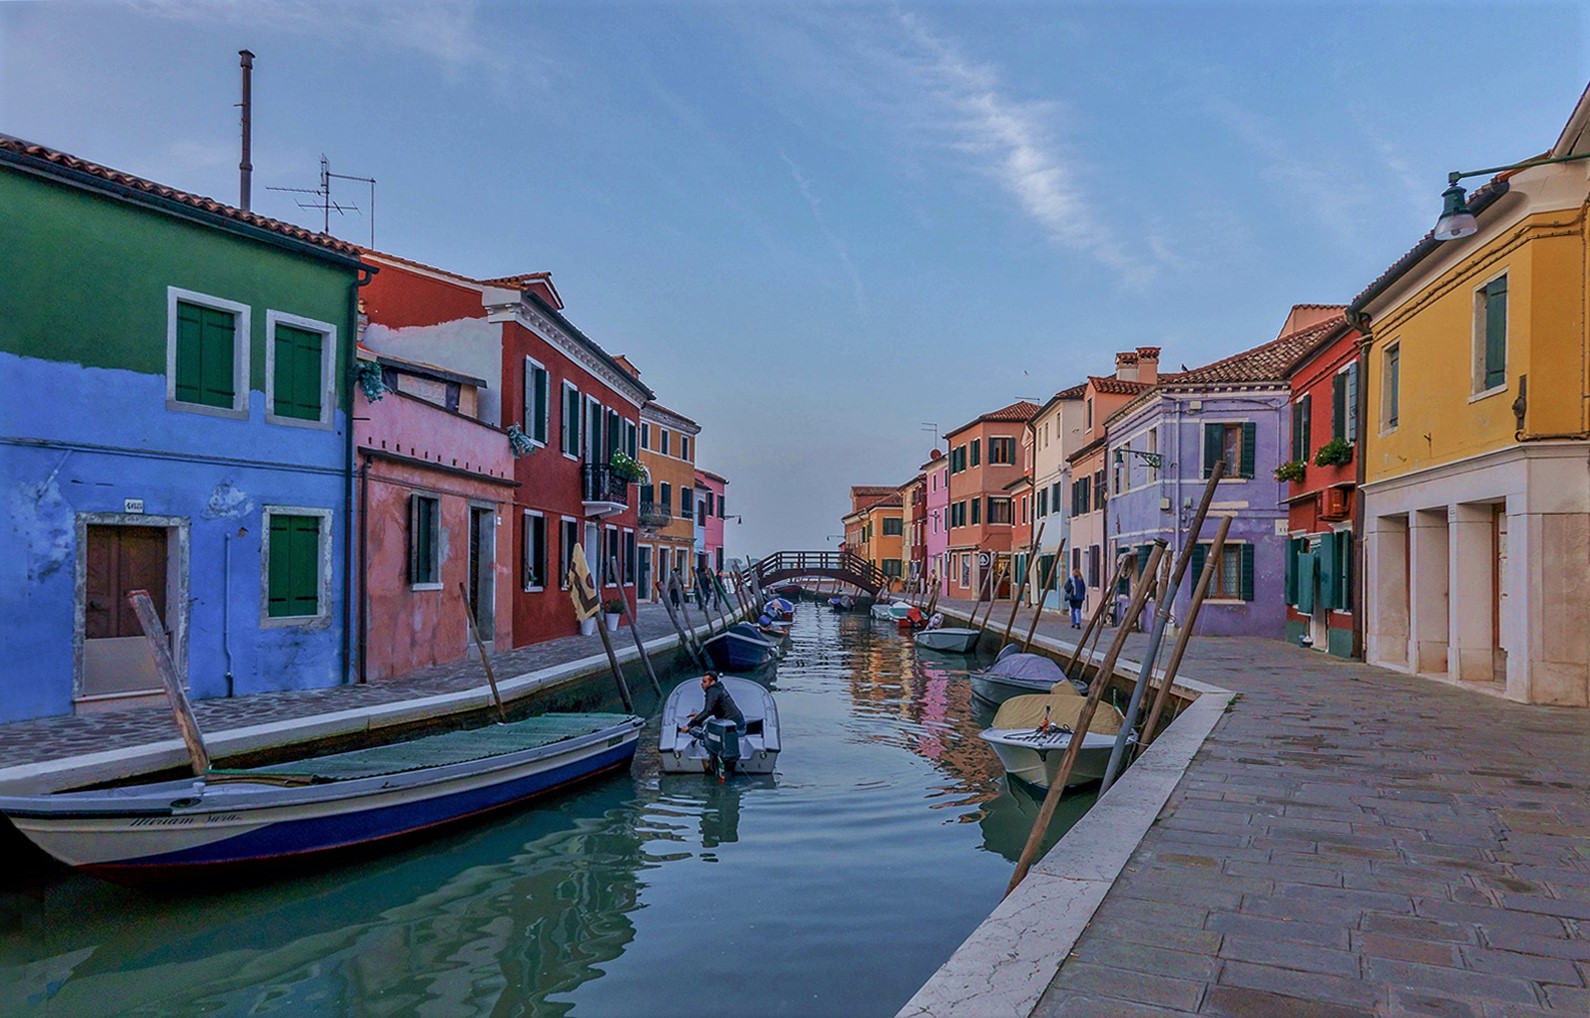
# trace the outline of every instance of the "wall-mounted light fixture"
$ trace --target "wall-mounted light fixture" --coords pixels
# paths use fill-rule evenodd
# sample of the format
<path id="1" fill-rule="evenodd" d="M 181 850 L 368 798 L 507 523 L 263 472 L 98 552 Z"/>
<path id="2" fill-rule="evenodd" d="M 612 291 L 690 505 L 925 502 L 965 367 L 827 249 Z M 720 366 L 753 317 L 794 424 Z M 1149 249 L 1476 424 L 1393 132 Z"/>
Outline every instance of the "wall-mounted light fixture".
<path id="1" fill-rule="evenodd" d="M 1477 230 L 1477 222 L 1467 203 L 1465 190 L 1457 183 L 1464 178 L 1529 168 L 1545 165 L 1590 159 L 1590 152 L 1564 156 L 1550 157 L 1472 171 L 1456 171 L 1449 174 L 1449 186 L 1443 193 L 1443 211 L 1435 227 L 1433 235 L 1438 242 L 1472 236 Z"/>

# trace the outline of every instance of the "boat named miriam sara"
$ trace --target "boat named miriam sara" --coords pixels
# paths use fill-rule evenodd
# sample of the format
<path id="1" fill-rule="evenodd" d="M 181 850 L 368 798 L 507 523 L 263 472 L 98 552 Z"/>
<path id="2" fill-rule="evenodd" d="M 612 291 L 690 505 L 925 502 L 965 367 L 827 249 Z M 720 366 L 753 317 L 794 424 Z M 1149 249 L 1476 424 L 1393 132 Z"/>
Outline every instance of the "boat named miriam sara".
<path id="1" fill-rule="evenodd" d="M 996 713 L 991 726 L 978 734 L 994 748 L 1008 775 L 1047 790 L 1058 775 L 1059 767 L 1072 739 L 1080 711 L 1087 700 L 1066 685 L 1050 694 L 1014 696 L 1004 702 Z M 1125 720 L 1118 710 L 1107 703 L 1098 705 L 1067 783 L 1067 787 L 1099 780 L 1103 777 L 1116 736 Z"/>
<path id="2" fill-rule="evenodd" d="M 310 855 L 380 841 L 497 809 L 630 764 L 644 720 L 632 715 L 601 713 L 550 713 L 518 721 L 249 770 L 208 772 L 206 776 L 92 791 L 0 797 L 0 809 L 23 834 L 59 861 L 102 876 L 135 880 L 200 869 Z"/>

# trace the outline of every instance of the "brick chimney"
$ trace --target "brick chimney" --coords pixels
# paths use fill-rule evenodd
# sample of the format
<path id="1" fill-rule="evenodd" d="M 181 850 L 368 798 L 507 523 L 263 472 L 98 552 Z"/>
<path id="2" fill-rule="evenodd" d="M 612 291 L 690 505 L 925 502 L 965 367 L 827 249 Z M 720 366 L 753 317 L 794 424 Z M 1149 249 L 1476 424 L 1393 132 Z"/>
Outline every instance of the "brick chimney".
<path id="1" fill-rule="evenodd" d="M 1138 354 L 1134 352 L 1118 352 L 1115 356 L 1115 370 L 1114 374 L 1117 379 L 1128 381 L 1138 381 Z"/>
<path id="2" fill-rule="evenodd" d="M 1158 377 L 1158 363 L 1161 351 L 1159 347 L 1143 346 L 1137 348 L 1136 356 L 1138 361 L 1137 381 L 1149 384 L 1156 384 Z"/>

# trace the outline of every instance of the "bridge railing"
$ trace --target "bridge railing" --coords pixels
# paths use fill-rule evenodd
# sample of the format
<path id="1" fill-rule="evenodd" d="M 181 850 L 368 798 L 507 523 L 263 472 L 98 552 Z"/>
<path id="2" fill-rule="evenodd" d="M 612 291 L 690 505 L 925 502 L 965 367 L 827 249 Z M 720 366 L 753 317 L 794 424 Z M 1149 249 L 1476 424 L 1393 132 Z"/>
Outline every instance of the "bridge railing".
<path id="1" fill-rule="evenodd" d="M 875 590 L 883 586 L 887 579 L 876 566 L 852 552 L 818 551 L 781 551 L 769 555 L 752 566 L 760 579 L 775 573 L 787 575 L 830 575 L 841 574 L 858 582 L 862 586 Z"/>

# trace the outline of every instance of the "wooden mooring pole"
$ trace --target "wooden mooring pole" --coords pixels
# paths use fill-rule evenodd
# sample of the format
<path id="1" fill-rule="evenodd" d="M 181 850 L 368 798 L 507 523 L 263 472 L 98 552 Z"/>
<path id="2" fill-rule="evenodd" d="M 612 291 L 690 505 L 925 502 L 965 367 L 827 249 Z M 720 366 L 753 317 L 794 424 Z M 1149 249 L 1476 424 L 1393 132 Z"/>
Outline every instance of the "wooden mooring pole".
<path id="1" fill-rule="evenodd" d="M 1062 539 L 1048 579 L 1045 585 L 1040 587 L 1038 599 L 1030 625 L 1022 645 L 1022 652 L 1027 652 L 1030 647 L 1044 609 L 1048 592 L 1055 589 L 1055 581 L 1060 573 L 1063 566 L 1063 556 L 1065 545 L 1064 539 Z"/>
<path id="2" fill-rule="evenodd" d="M 504 705 L 478 627 L 473 608 L 470 603 L 466 584 L 460 580 L 459 586 L 469 630 L 479 653 L 498 716 L 499 722 L 507 723 Z"/>
<path id="3" fill-rule="evenodd" d="M 1108 586 L 1100 590 L 1100 599 L 1069 660 L 1064 668 L 1069 676 L 1075 676 L 1077 664 L 1096 628 L 1102 633 L 1102 622 L 1103 616 L 1128 568 L 1124 556 Z"/>
<path id="4" fill-rule="evenodd" d="M 1168 700 L 1170 690 L 1193 632 L 1194 625 L 1216 570 L 1233 517 L 1223 516 L 1194 591 L 1187 615 L 1183 623 L 1139 739 L 1139 751 L 1152 742 L 1156 735 L 1158 722 Z"/>
<path id="5" fill-rule="evenodd" d="M 1032 563 L 1035 556 L 1035 551 L 1041 541 L 1043 531 L 1047 523 L 1046 519 L 1041 522 L 1029 546 L 1028 555 L 1028 568 L 1023 577 L 1020 585 L 1024 588 L 1030 585 L 1032 574 Z M 1013 578 L 1012 585 L 1012 608 L 1005 632 L 1002 638 L 1002 646 L 1008 644 L 1021 603 L 1021 594 L 1016 590 L 1017 585 Z"/>
<path id="6" fill-rule="evenodd" d="M 211 768 L 210 759 L 199 727 L 171 656 L 164 628 L 148 591 L 136 588 L 127 595 L 150 649 L 176 722 L 189 754 L 194 775 L 204 777 Z"/>

